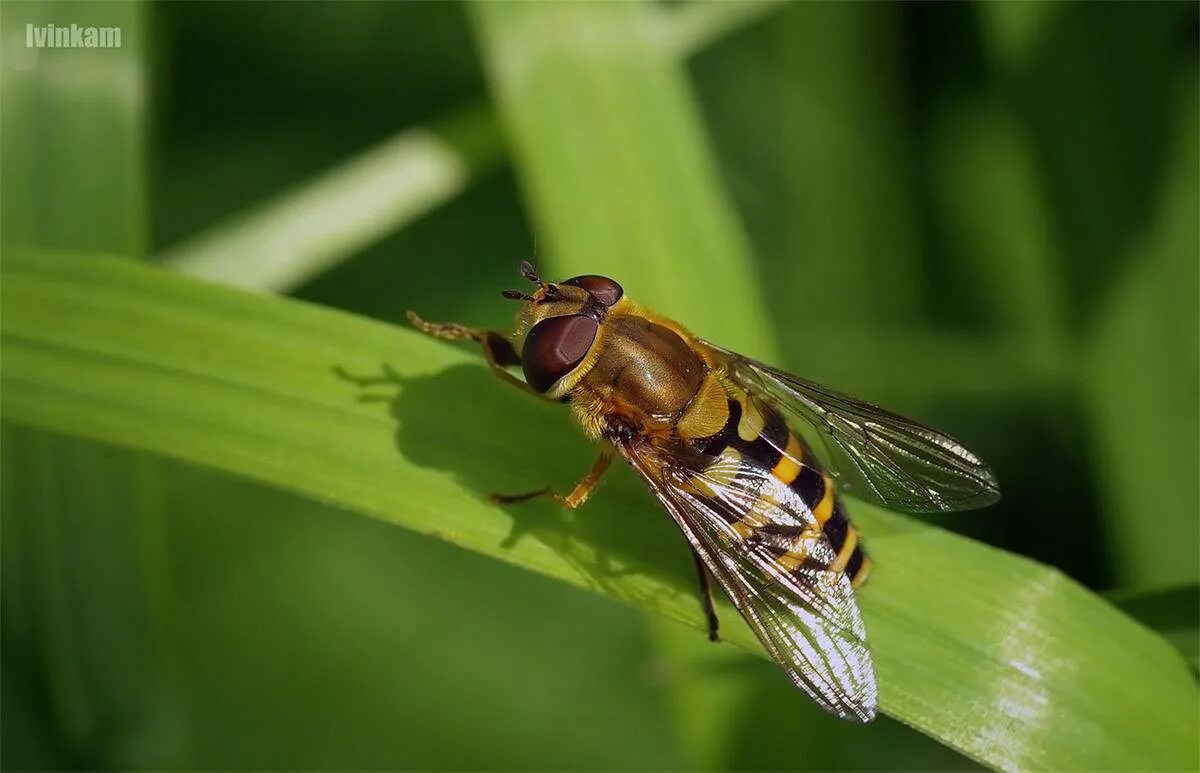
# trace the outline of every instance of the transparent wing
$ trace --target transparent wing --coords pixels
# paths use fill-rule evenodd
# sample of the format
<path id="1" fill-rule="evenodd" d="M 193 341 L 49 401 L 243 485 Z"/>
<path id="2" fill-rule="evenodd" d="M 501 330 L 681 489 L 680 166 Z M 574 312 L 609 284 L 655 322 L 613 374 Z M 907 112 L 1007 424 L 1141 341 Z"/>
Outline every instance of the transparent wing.
<path id="1" fill-rule="evenodd" d="M 712 459 L 681 449 L 662 449 L 637 439 L 617 446 L 619 452 L 640 473 L 768 651 L 794 682 L 824 709 L 844 719 L 868 723 L 875 715 L 877 693 L 872 660 L 866 644 L 866 633 L 848 577 L 829 569 L 835 553 L 808 508 L 769 473 L 739 462 L 738 469 L 705 472 Z M 779 563 L 777 546 L 741 536 L 730 523 L 739 515 L 754 508 L 764 533 L 807 533 L 807 557 L 798 568 L 789 569 Z"/>
<path id="2" fill-rule="evenodd" d="M 1000 498 L 999 484 L 988 465 L 953 438 L 879 407 L 826 388 L 704 341 L 704 345 L 730 366 L 732 377 L 748 390 L 771 398 L 785 413 L 797 418 L 813 431 L 805 434 L 821 456 L 827 472 L 837 478 L 839 489 L 856 497 L 895 509 L 916 512 L 967 510 L 990 505 Z"/>

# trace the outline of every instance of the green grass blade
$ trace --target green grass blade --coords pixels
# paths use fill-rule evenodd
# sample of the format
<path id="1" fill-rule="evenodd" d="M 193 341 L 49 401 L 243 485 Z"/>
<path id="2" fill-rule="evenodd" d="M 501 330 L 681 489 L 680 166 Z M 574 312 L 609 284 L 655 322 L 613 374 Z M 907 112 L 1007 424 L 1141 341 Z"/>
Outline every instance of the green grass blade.
<path id="1" fill-rule="evenodd" d="M 716 66 L 709 68 L 714 107 L 723 103 L 745 123 L 770 125 L 770 132 L 742 127 L 741 140 L 758 139 L 748 148 L 733 150 L 749 163 L 762 205 L 747 204 L 747 219 L 757 235 L 762 280 L 772 315 L 781 330 L 838 331 L 851 327 L 893 328 L 916 321 L 923 288 L 919 258 L 924 250 L 918 228 L 911 148 L 903 95 L 906 66 L 898 33 L 899 8 L 855 3 L 793 3 L 756 33 L 757 56 L 771 64 L 759 71 L 721 73 Z M 813 349 L 800 335 L 782 341 L 790 363 L 804 363 Z M 726 131 L 736 131 L 736 121 L 726 118 Z"/>
<path id="2" fill-rule="evenodd" d="M 43 732 L 57 741 L 59 755 L 109 766 L 187 764 L 188 731 L 179 706 L 177 663 L 173 658 L 165 512 L 158 496 L 159 472 L 156 459 L 135 459 L 24 428 L 3 428 L 3 588 L 5 668 L 17 681 L 41 686 L 46 693 L 42 710 L 23 719 L 44 723 Z M 3 52 L 3 247 L 5 260 L 16 249 L 61 249 L 107 251 L 138 259 L 146 252 L 145 181 L 146 12 L 143 4 L 16 3 L 2 6 L 5 41 Z M 121 45 L 111 48 L 36 48 L 25 41 L 51 26 L 116 29 Z M 4 717 L 20 715 L 5 700 Z"/>
<path id="3" fill-rule="evenodd" d="M 279 292 L 290 291 L 354 253 L 461 193 L 469 183 L 470 171 L 464 157 L 432 131 L 409 128 L 312 181 L 297 194 L 285 194 L 247 214 L 172 246 L 158 256 L 165 265 L 182 273 L 243 288 Z"/>
<path id="4" fill-rule="evenodd" d="M 142 61 L 145 22 L 140 2 L 105 8 L 94 4 L 63 2 L 23 3 L 3 3 L 5 34 L 2 62 L 4 109 L 1 119 L 4 157 L 3 244 L 46 249 L 109 251 L 125 255 L 142 255 L 146 242 L 143 202 L 145 198 L 143 103 L 147 86 Z M 64 27 L 64 16 L 81 27 L 120 28 L 120 48 L 41 49 L 27 46 L 26 37 L 53 24 Z"/>
<path id="5" fill-rule="evenodd" d="M 608 269 L 623 282 L 657 290 L 652 300 L 660 312 L 695 321 L 699 333 L 765 356 L 772 347 L 767 317 L 751 272 L 747 240 L 721 187 L 678 56 L 658 44 L 649 5 L 626 3 L 483 3 L 472 6 L 491 81 L 532 215 L 545 242 L 540 245 L 555 273 L 568 275 Z M 716 286 L 722 289 L 722 303 L 701 303 Z"/>
<path id="6" fill-rule="evenodd" d="M 160 251 L 156 259 L 180 273 L 241 288 L 286 293 L 457 196 L 476 179 L 500 164 L 501 141 L 494 117 L 486 104 L 471 104 L 427 128 L 409 128 L 263 204 Z M 740 3 L 700 2 L 661 12 L 656 18 L 658 43 L 666 54 L 683 57 L 771 13 L 782 4 L 777 0 L 748 0 Z"/>
<path id="7" fill-rule="evenodd" d="M 1200 586 L 1193 584 L 1183 586 L 1147 591 L 1122 591 L 1106 594 L 1107 599 L 1136 620 L 1156 631 L 1179 650 L 1194 671 L 1200 667 Z"/>
<path id="8" fill-rule="evenodd" d="M 1200 283 L 1197 257 L 1200 229 L 1196 211 L 1200 210 L 1200 153 L 1196 150 L 1200 124 L 1195 98 L 1197 79 L 1191 72 L 1178 83 L 1178 108 L 1170 172 L 1165 176 L 1155 220 L 1132 252 L 1132 258 L 1091 330 L 1084 387 L 1095 436 L 1093 448 L 1105 497 L 1106 525 L 1119 578 L 1141 588 L 1195 582 L 1200 572 L 1195 550 L 1200 537 L 1200 493 L 1194 483 L 1200 464 L 1200 444 L 1195 429 L 1200 423 L 1200 360 L 1200 330 L 1196 323 L 1196 288 Z M 1155 529 L 1129 528 L 1146 517 L 1147 503 L 1153 503 Z"/>
<path id="9" fill-rule="evenodd" d="M 5 420 L 142 449 L 249 477 L 389 521 L 700 627 L 689 558 L 678 536 L 635 479 L 625 471 L 570 522 L 548 505 L 506 510 L 487 504 L 485 492 L 571 482 L 587 464 L 591 451 L 569 428 L 560 406 L 541 405 L 495 383 L 471 356 L 407 331 L 285 299 L 237 293 L 128 263 L 95 257 L 4 255 L 1 414 Z M 906 518 L 857 505 L 853 514 L 870 539 L 879 570 L 861 598 L 877 662 L 884 711 L 987 764 L 1002 768 L 1190 768 L 1196 766 L 1196 689 L 1185 663 L 1166 642 L 1058 572 Z M 381 362 L 394 366 L 397 378 L 366 388 L 336 374 L 379 374 Z M 752 636 L 725 606 L 728 640 L 756 650 Z"/>
<path id="10" fill-rule="evenodd" d="M 473 182 L 491 172 L 503 163 L 503 150 L 498 128 L 487 104 L 480 100 L 455 109 L 426 128 L 409 128 L 263 204 L 162 250 L 157 259 L 178 272 L 242 288 L 275 292 L 289 292 L 393 232 L 409 224 L 457 196 Z"/>
<path id="11" fill-rule="evenodd" d="M 982 103 L 939 115 L 940 124 L 935 133 L 933 161 L 940 222 L 946 224 L 949 253 L 960 256 L 964 281 L 979 299 L 990 324 L 1020 343 L 1029 361 L 1037 363 L 1070 363 L 1065 286 L 1045 194 L 1039 182 L 1033 149 L 1021 129 L 1002 105 Z"/>
<path id="12" fill-rule="evenodd" d="M 765 17 L 785 6 L 782 0 L 746 0 L 734 3 L 717 0 L 694 0 L 690 2 L 655 8 L 656 16 L 653 21 L 658 39 L 663 46 L 681 56 L 688 56 Z"/>

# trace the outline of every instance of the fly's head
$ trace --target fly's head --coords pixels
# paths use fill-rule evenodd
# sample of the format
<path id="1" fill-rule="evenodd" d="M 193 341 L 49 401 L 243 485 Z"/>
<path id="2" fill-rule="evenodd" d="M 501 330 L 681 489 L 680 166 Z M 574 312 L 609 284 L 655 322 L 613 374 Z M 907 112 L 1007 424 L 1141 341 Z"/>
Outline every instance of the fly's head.
<path id="1" fill-rule="evenodd" d="M 524 261 L 519 266 L 520 274 L 535 287 L 531 293 L 514 290 L 504 290 L 503 297 L 523 303 L 514 323 L 513 338 L 514 347 L 519 351 L 526 380 L 536 391 L 553 396 L 560 396 L 568 390 L 571 374 L 587 359 L 610 308 L 623 297 L 623 288 L 613 280 L 595 275 L 583 275 L 558 283 L 543 281 L 530 262 Z"/>

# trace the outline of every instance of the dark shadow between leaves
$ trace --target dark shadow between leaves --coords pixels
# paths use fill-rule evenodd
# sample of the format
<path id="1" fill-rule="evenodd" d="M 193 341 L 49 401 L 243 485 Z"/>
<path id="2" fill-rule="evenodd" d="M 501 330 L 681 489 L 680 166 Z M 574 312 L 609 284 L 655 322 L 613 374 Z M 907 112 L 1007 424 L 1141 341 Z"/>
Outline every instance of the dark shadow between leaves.
<path id="1" fill-rule="evenodd" d="M 429 376 L 404 377 L 385 363 L 378 374 L 355 374 L 335 365 L 334 375 L 359 387 L 359 402 L 385 404 L 395 425 L 395 449 L 413 464 L 450 473 L 455 481 L 485 501 L 490 494 L 528 491 L 548 486 L 566 493 L 586 471 L 599 450 L 578 432 L 565 406 L 535 399 L 503 384 L 479 366 L 458 365 Z M 525 539 L 535 539 L 565 557 L 593 587 L 620 599 L 639 600 L 629 583 L 613 583 L 616 578 L 640 574 L 695 596 L 695 578 L 685 541 L 633 472 L 616 464 L 590 500 L 573 512 L 546 498 L 496 506 L 512 517 L 512 528 L 498 547 L 508 551 Z M 697 620 L 703 620 L 697 598 Z"/>

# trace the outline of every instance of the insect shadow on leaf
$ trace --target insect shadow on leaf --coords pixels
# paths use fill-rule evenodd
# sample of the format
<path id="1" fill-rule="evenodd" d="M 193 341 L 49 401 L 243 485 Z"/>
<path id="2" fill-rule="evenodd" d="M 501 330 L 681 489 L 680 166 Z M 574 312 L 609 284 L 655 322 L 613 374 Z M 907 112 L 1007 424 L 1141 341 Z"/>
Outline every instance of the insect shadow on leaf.
<path id="1" fill-rule="evenodd" d="M 506 493 L 544 487 L 567 488 L 594 456 L 594 447 L 574 431 L 561 406 L 534 400 L 513 390 L 497 389 L 493 378 L 481 366 L 456 365 L 429 375 L 406 377 L 384 362 L 376 374 L 353 373 L 338 364 L 330 368 L 334 376 L 360 390 L 354 398 L 359 403 L 384 405 L 395 425 L 394 444 L 398 453 L 414 465 L 450 473 L 456 482 L 485 500 L 498 491 Z M 609 477 L 593 499 L 573 512 L 548 499 L 495 506 L 512 518 L 511 529 L 498 547 L 509 551 L 524 539 L 536 539 L 559 553 L 580 573 L 586 584 L 618 598 L 633 599 L 638 595 L 627 584 L 612 581 L 633 574 L 651 575 L 670 583 L 690 598 L 694 593 L 691 563 L 668 519 L 661 516 L 633 474 L 623 469 Z"/>

